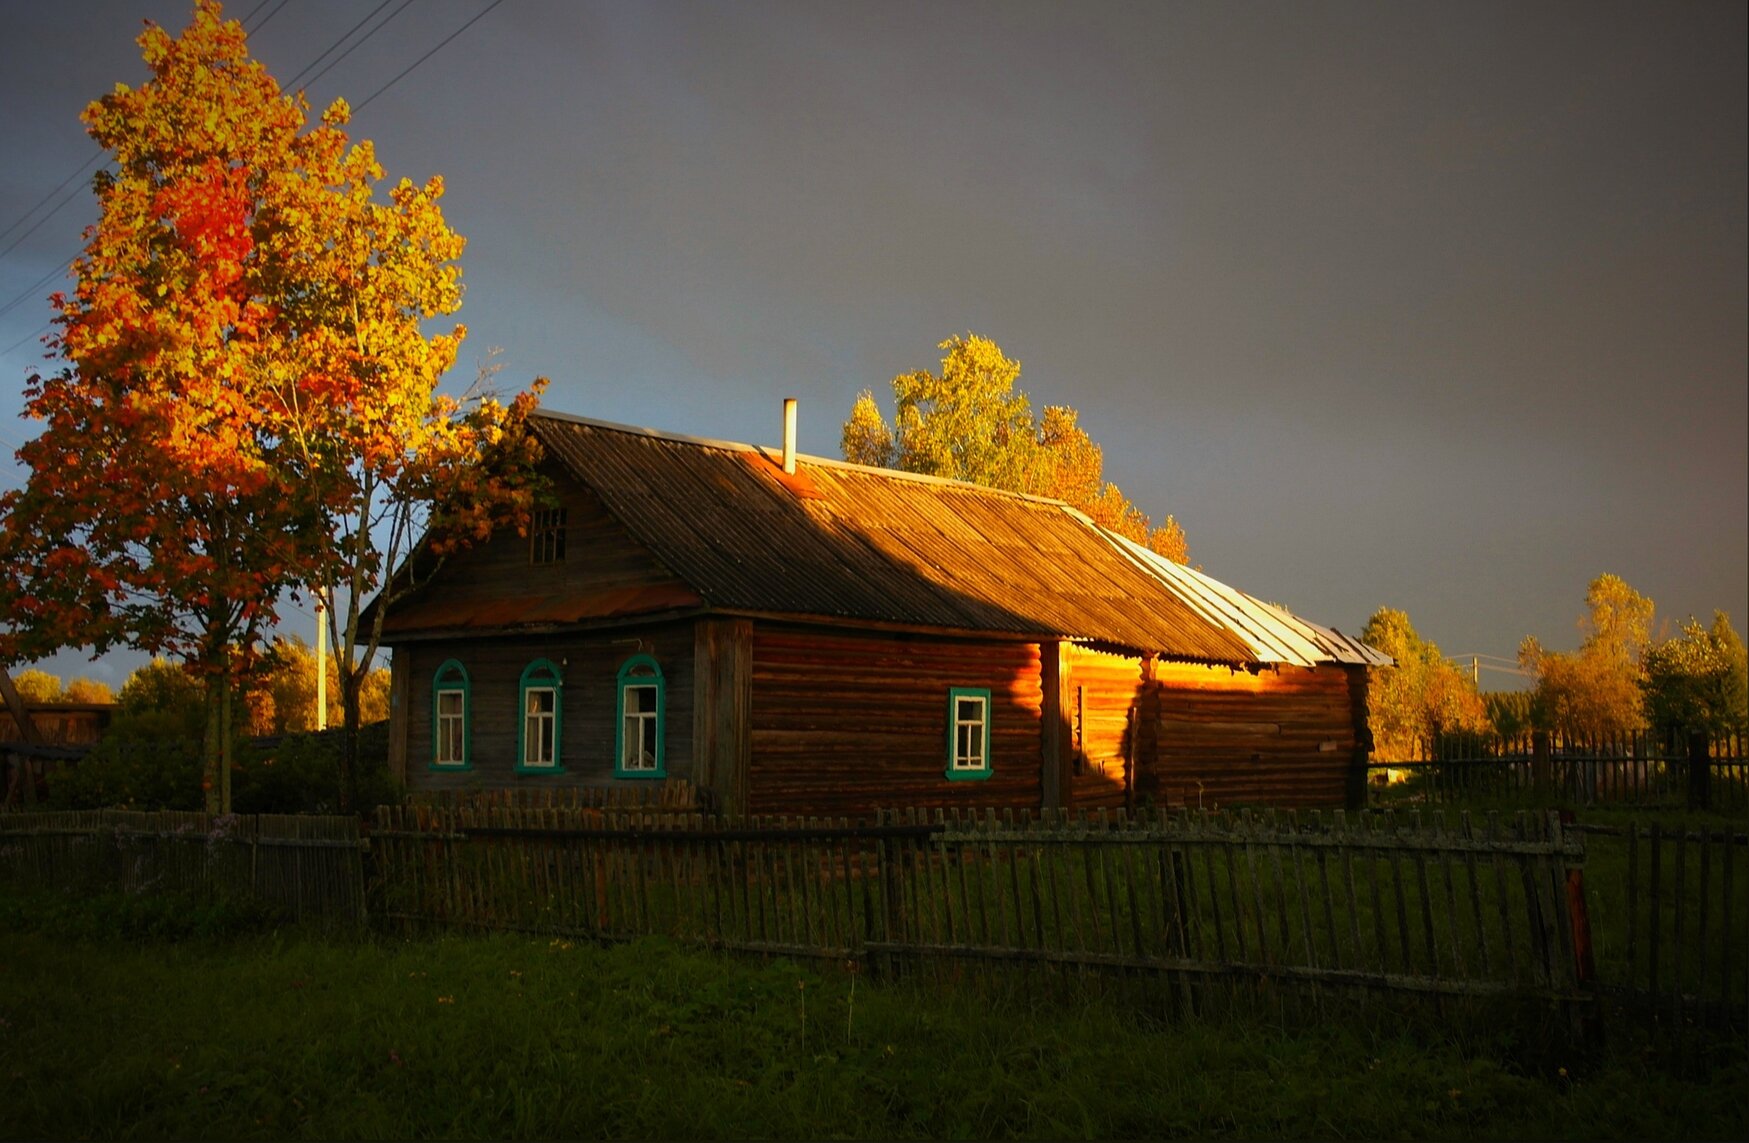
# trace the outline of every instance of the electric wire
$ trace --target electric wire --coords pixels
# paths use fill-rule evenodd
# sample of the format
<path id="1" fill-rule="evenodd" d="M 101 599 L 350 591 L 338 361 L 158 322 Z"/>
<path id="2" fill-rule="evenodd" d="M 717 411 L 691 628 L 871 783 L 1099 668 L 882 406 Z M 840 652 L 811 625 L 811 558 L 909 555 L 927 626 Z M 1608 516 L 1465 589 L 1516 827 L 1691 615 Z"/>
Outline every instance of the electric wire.
<path id="1" fill-rule="evenodd" d="M 58 265 L 29 286 L 22 292 L 0 308 L 0 316 L 3 316 L 25 301 L 36 297 L 36 291 L 57 277 L 66 273 L 68 263 Z"/>
<path id="2" fill-rule="evenodd" d="M 104 153 L 100 150 L 82 164 L 0 234 L 0 240 L 9 235 L 52 199 L 67 189 L 71 183 L 88 172 L 95 163 L 103 159 Z M 49 217 L 60 209 L 60 205 L 51 211 L 11 244 L 0 251 L 0 258 L 14 249 L 20 241 L 31 233 Z"/>
<path id="3" fill-rule="evenodd" d="M 258 32 L 280 12 L 290 0 L 279 0 L 271 11 L 258 22 L 253 29 L 248 29 L 252 32 Z M 255 12 L 260 10 L 259 4 Z M 268 0 L 263 0 L 264 4 Z"/>
<path id="4" fill-rule="evenodd" d="M 35 330 L 21 338 L 0 352 L 0 356 L 9 355 L 31 341 L 38 339 L 52 328 L 54 323 L 52 319 Z"/>
<path id="5" fill-rule="evenodd" d="M 305 81 L 305 75 L 356 32 L 395 0 L 383 0 L 375 8 L 320 56 L 284 85 L 288 88 L 308 88 L 394 19 L 411 4 L 413 0 L 402 0 L 400 6 L 363 36 L 349 46 L 337 57 Z"/>
<path id="6" fill-rule="evenodd" d="M 471 27 L 487 14 L 501 4 L 504 0 L 493 0 L 490 4 L 435 46 L 426 52 L 387 83 L 378 89 L 370 96 L 353 108 L 355 112 L 361 110 L 370 103 L 390 89 L 460 35 Z M 0 317 L 4 315 L 26 300 L 34 296 L 36 291 L 60 273 L 64 273 L 64 268 L 58 268 L 24 289 L 21 293 L 0 307 Z M 392 20 L 406 7 L 410 4 L 411 0 L 403 0 L 401 6 L 392 13 L 339 57 L 311 79 L 311 83 L 318 79 L 354 49 Z M 78 195 L 79 191 L 77 187 L 51 211 L 41 219 L 16 241 L 0 252 L 0 257 L 15 248 L 19 242 Z M 327 50 L 317 57 L 317 61 L 333 50 L 357 29 L 357 24 L 349 31 Z M 65 187 L 70 182 L 84 172 L 85 167 L 82 167 L 62 182 L 61 187 Z M 244 18 L 245 22 L 257 12 L 271 0 L 264 0 Z M 280 9 L 277 7 L 257 25 L 257 30 Z M 77 250 L 65 260 L 69 263 L 79 255 Z M 289 0 L 280 0 L 281 8 Z M 29 211 L 19 221 L 29 217 Z M 55 192 L 51 192 L 49 198 L 53 196 L 60 188 Z M 379 5 L 377 11 L 380 11 L 383 5 Z M 385 4 L 393 0 L 384 0 Z M 16 227 L 19 223 L 14 223 L 12 227 Z M 367 16 L 366 21 L 371 17 Z"/>
<path id="7" fill-rule="evenodd" d="M 356 106 L 353 111 L 360 111 L 391 88 L 456 38 L 501 4 L 504 0 L 493 0 L 489 5 L 419 58 L 386 84 Z"/>
<path id="8" fill-rule="evenodd" d="M 0 231 L 0 240 L 3 240 L 57 195 L 66 190 L 70 184 L 88 172 L 96 163 L 104 158 L 104 153 L 100 150 L 96 155 L 79 165 L 52 190 L 20 216 L 3 231 Z M 27 237 L 69 202 L 78 195 L 75 191 L 35 223 L 16 240 L 0 251 L 0 258 L 12 251 L 23 239 Z M 249 20 L 272 0 L 261 0 L 241 21 L 247 26 Z M 282 8 L 289 0 L 280 0 L 280 5 L 256 26 L 257 31 Z M 331 53 L 345 38 L 344 36 L 327 50 Z M 385 4 L 393 0 L 384 0 Z"/>

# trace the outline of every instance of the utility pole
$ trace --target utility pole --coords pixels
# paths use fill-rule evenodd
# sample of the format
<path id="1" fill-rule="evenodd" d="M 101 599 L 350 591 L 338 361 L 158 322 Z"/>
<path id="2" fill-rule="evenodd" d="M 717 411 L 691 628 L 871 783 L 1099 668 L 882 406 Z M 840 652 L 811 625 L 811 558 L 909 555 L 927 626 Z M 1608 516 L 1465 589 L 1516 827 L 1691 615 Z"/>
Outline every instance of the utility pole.
<path id="1" fill-rule="evenodd" d="M 327 642 L 326 609 L 324 602 L 319 596 L 316 601 L 316 618 L 317 624 L 316 647 L 316 698 L 315 729 L 321 731 L 327 729 L 327 693 L 326 676 Z"/>
<path id="2" fill-rule="evenodd" d="M 1479 656 L 1472 656 L 1472 674 L 1473 682 L 1479 690 Z"/>

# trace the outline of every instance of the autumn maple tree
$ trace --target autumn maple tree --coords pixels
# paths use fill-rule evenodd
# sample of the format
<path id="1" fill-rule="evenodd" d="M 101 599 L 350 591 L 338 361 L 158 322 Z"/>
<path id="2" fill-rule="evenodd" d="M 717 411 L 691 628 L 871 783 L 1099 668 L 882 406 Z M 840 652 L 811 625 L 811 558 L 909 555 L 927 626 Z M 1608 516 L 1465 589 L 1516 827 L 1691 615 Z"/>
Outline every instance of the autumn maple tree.
<path id="1" fill-rule="evenodd" d="M 224 701 L 296 571 L 298 538 L 309 525 L 306 510 L 285 495 L 272 455 L 268 363 L 284 354 L 289 339 L 278 298 L 283 289 L 259 256 L 263 204 L 298 160 L 298 108 L 242 50 L 241 29 L 220 22 L 216 6 L 202 6 L 182 41 L 150 25 L 139 40 L 153 79 L 138 89 L 119 85 L 83 113 L 89 133 L 111 154 L 116 169 L 95 179 L 100 212 L 73 267 L 76 287 L 51 299 L 57 311 L 50 347 L 64 367 L 28 378 L 25 413 L 43 427 L 18 453 L 31 472 L 24 487 L 0 498 L 0 592 L 14 620 L 0 653 L 19 658 L 71 644 L 101 652 L 120 643 L 179 657 L 204 678 L 208 704 L 206 760 L 209 806 L 222 807 L 226 787 Z"/>
<path id="2" fill-rule="evenodd" d="M 505 407 L 481 392 L 456 400 L 435 390 L 466 332 L 459 326 L 427 337 L 421 323 L 458 308 L 460 239 L 442 221 L 442 182 L 400 183 L 379 201 L 380 168 L 369 144 L 348 141 L 346 104 L 337 101 L 311 126 L 302 93 L 286 94 L 247 50 L 242 25 L 224 20 L 218 3 L 202 0 L 180 38 L 150 24 L 138 39 L 153 76 L 138 89 L 121 85 L 86 109 L 84 122 L 117 168 L 95 180 L 101 213 L 74 268 L 74 291 L 55 295 L 56 327 L 48 342 L 62 368 L 28 379 L 25 414 L 43 427 L 18 453 L 30 471 L 25 487 L 0 497 L 0 606 L 14 621 L 0 636 L 0 661 L 33 658 L 60 646 L 130 646 L 178 657 L 202 678 L 207 710 L 205 753 L 209 807 L 228 808 L 230 699 L 259 667 L 256 651 L 285 593 L 302 588 L 331 604 L 344 592 L 338 627 L 348 764 L 355 758 L 359 701 L 381 626 L 359 638 L 359 607 L 427 526 L 430 559 L 485 533 L 494 514 L 525 500 L 532 445 L 519 427 L 534 398 L 525 393 Z"/>
<path id="3" fill-rule="evenodd" d="M 1184 532 L 1171 515 L 1157 528 L 1103 473 L 1103 452 L 1079 425 L 1077 412 L 1069 406 L 1046 406 L 1036 418 L 1027 395 L 1016 387 L 1022 367 L 989 338 L 971 334 L 949 338 L 937 347 L 945 351 L 939 373 L 921 369 L 892 378 L 895 415 L 890 427 L 870 390 L 860 393 L 841 432 L 843 457 L 853 462 L 947 477 L 1007 490 L 1059 498 L 1085 513 L 1098 524 L 1182 563 L 1189 562 Z"/>

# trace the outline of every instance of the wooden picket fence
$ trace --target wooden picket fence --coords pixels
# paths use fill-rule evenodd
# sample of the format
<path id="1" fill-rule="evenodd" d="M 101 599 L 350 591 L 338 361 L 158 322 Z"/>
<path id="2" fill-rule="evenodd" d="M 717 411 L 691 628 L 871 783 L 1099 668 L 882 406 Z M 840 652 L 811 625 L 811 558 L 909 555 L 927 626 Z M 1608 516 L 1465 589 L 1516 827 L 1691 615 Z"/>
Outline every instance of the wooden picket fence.
<path id="1" fill-rule="evenodd" d="M 1593 877 L 1589 894 L 1591 911 L 1600 920 L 1597 959 L 1600 980 L 1611 999 L 1679 1028 L 1692 1025 L 1749 1027 L 1749 832 L 1721 828 L 1689 829 L 1635 823 L 1627 826 L 1583 826 L 1594 862 L 1610 875 Z"/>
<path id="2" fill-rule="evenodd" d="M 355 817 L 300 815 L 225 815 L 171 811 L 142 812 L 106 810 L 0 814 L 0 880 L 22 888 L 40 888 L 69 894 L 122 893 L 173 895 L 198 901 L 243 900 L 265 903 L 299 924 L 361 925 L 366 920 L 364 861 L 366 845 Z"/>
<path id="3" fill-rule="evenodd" d="M 1462 997 L 1526 996 L 1582 1008 L 1592 995 L 1582 884 L 1583 842 L 1551 816 L 1521 815 L 1425 821 L 1414 815 L 1117 813 L 1016 815 L 887 814 L 874 824 L 805 818 L 721 818 L 693 814 L 416 806 L 382 810 L 371 832 L 383 921 L 415 927 L 526 931 L 604 940 L 660 935 L 709 947 L 843 960 L 883 974 L 1033 968 L 1062 973 L 1151 977 L 1191 1004 L 1261 984 L 1303 985 L 1324 992 Z"/>
<path id="4" fill-rule="evenodd" d="M 1409 758 L 1373 760 L 1368 766 L 1368 801 L 1375 806 L 1416 804 L 1455 805 L 1480 802 L 1531 805 L 1684 806 L 1730 812 L 1749 812 L 1749 762 L 1743 735 L 1723 735 L 1705 741 L 1704 756 L 1696 751 L 1700 744 L 1641 732 L 1601 738 L 1459 736 L 1423 745 Z M 1705 781 L 1696 782 L 1695 765 L 1703 768 Z"/>
<path id="5" fill-rule="evenodd" d="M 395 930 L 519 931 L 612 942 L 657 935 L 704 947 L 839 961 L 871 973 L 1136 981 L 1195 1009 L 1266 991 L 1312 998 L 1500 999 L 1588 1014 L 1598 1001 L 1663 1022 L 1749 1027 L 1749 842 L 1744 831 L 1563 825 L 1558 814 L 1445 812 L 976 814 L 890 813 L 871 823 L 803 818 L 736 818 L 604 804 L 498 805 L 411 805 L 381 809 L 362 831 L 357 818 L 98 812 L 0 814 L 0 882 L 73 894 L 117 891 L 265 901 L 299 921 Z"/>

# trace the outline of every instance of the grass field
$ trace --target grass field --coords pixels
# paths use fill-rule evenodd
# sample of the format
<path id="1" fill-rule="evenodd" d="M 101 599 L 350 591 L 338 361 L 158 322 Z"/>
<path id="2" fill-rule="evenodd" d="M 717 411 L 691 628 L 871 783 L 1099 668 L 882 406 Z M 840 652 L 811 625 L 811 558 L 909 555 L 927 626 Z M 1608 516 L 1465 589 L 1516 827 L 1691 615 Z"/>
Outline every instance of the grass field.
<path id="1" fill-rule="evenodd" d="M 1749 1050 L 1739 1039 L 1689 1040 L 1680 1056 L 1618 1034 L 1591 1060 L 1534 1055 L 1505 1032 L 1457 1039 L 1355 1021 L 1282 1028 L 1264 1018 L 1170 1024 L 1107 999 L 1032 1001 L 1021 988 L 873 985 L 840 971 L 713 957 L 653 941 L 608 948 L 530 937 L 451 938 L 403 942 L 323 942 L 262 930 L 258 917 L 133 899 L 67 903 L 0 897 L 0 1133 L 9 1138 L 511 1138 L 1083 1137 L 1742 1138 L 1749 1135 Z"/>

